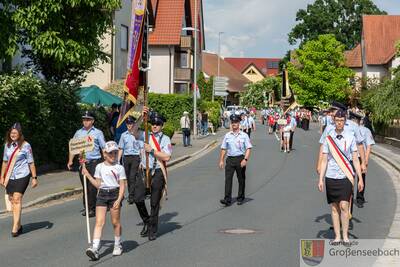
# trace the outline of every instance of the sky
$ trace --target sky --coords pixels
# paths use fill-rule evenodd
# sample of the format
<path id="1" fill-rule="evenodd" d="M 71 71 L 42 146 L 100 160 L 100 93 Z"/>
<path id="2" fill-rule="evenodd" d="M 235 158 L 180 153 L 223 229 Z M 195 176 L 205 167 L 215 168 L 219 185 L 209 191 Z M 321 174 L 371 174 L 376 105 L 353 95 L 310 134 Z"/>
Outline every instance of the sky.
<path id="1" fill-rule="evenodd" d="M 306 9 L 307 5 L 314 2 L 314 0 L 203 0 L 203 4 L 205 31 L 206 50 L 218 52 L 218 40 L 219 32 L 223 32 L 221 35 L 221 55 L 224 57 L 283 57 L 288 50 L 292 48 L 288 43 L 287 38 L 288 34 L 296 23 L 296 12 L 300 9 Z M 385 10 L 389 15 L 400 15 L 400 0 L 372 0 L 381 10 Z"/>

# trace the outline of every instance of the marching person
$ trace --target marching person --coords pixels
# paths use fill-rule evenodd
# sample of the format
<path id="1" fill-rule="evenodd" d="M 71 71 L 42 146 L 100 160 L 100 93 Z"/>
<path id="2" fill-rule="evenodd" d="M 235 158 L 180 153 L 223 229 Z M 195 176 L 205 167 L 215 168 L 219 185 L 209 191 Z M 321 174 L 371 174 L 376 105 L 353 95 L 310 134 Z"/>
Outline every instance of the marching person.
<path id="1" fill-rule="evenodd" d="M 109 141 L 105 144 L 104 155 L 105 161 L 96 166 L 94 176 L 92 176 L 83 163 L 82 167 L 82 174 L 87 177 L 87 178 L 94 187 L 98 189 L 98 194 L 96 202 L 96 221 L 93 233 L 93 239 L 92 246 L 87 249 L 86 253 L 88 257 L 95 261 L 99 259 L 99 251 L 102 232 L 105 222 L 106 213 L 109 209 L 114 230 L 114 243 L 113 256 L 118 256 L 122 254 L 123 250 L 121 239 L 121 234 L 122 232 L 120 220 L 120 214 L 125 187 L 126 175 L 123 166 L 117 163 L 117 156 L 119 149 L 117 143 L 114 141 Z"/>
<path id="2" fill-rule="evenodd" d="M 289 115 L 290 123 L 289 121 L 290 126 L 290 130 L 289 147 L 289 151 L 292 150 L 293 144 L 294 133 L 297 126 L 296 120 L 294 116 L 293 115 Z"/>
<path id="3" fill-rule="evenodd" d="M 104 135 L 102 131 L 94 127 L 94 121 L 95 119 L 93 113 L 86 110 L 82 117 L 82 121 L 83 127 L 76 131 L 73 138 L 78 138 L 90 136 L 93 138 L 94 143 L 94 147 L 93 151 L 86 152 L 85 159 L 85 164 L 88 171 L 93 177 L 95 170 L 96 166 L 100 163 L 102 156 L 102 150 L 105 146 L 105 142 Z M 89 217 L 94 217 L 96 208 L 96 201 L 97 189 L 90 183 L 88 183 L 87 188 Z M 72 167 L 74 155 L 69 154 L 69 159 L 67 165 L 67 167 L 70 171 Z M 83 175 L 80 168 L 79 177 L 83 188 Z M 86 216 L 86 212 L 84 208 L 81 215 Z M 83 195 L 83 205 L 85 209 L 85 200 Z"/>
<path id="4" fill-rule="evenodd" d="M 372 150 L 372 146 L 375 145 L 375 142 L 372 134 L 370 130 L 362 124 L 362 116 L 358 114 L 350 112 L 351 119 L 352 118 L 360 127 L 361 134 L 364 138 L 364 139 L 362 143 L 364 147 L 365 155 L 365 164 L 368 169 L 368 164 L 370 155 Z M 356 204 L 358 208 L 363 208 L 365 202 L 365 198 L 364 196 L 366 183 L 365 185 L 366 177 L 366 172 L 363 172 L 362 174 L 363 186 L 364 184 L 363 190 L 359 191 L 358 189 L 356 196 Z M 361 161 L 361 157 L 359 157 L 360 162 Z"/>
<path id="5" fill-rule="evenodd" d="M 224 168 L 224 163 L 225 155 L 227 155 L 225 169 L 225 198 L 220 200 L 220 203 L 226 206 L 232 205 L 232 181 L 234 173 L 236 172 L 239 185 L 238 191 L 237 204 L 242 205 L 245 199 L 245 175 L 247 163 L 249 159 L 252 146 L 248 135 L 240 130 L 240 116 L 234 114 L 230 116 L 231 122 L 232 130 L 226 134 L 222 142 L 220 155 L 219 166 L 220 170 Z"/>
<path id="6" fill-rule="evenodd" d="M 149 216 L 143 197 L 143 200 L 136 204 L 142 217 L 144 222 L 144 226 L 141 232 L 142 237 L 148 236 L 149 241 L 155 240 L 157 236 L 158 226 L 158 220 L 160 207 L 163 196 L 166 196 L 167 184 L 167 175 L 166 162 L 170 160 L 172 152 L 172 145 L 169 137 L 162 133 L 162 127 L 166 121 L 165 118 L 156 112 L 149 113 L 149 109 L 144 106 L 143 111 L 144 114 L 149 114 L 151 127 L 151 131 L 149 134 L 149 144 L 144 144 L 144 149 L 142 150 L 141 161 L 142 175 L 146 175 L 146 156 L 144 152 L 149 153 L 148 158 L 149 174 L 151 179 L 150 190 L 150 214 Z M 145 181 L 148 177 L 144 177 Z"/>
<path id="7" fill-rule="evenodd" d="M 119 149 L 118 156 L 118 162 L 123 162 L 123 164 L 127 178 L 128 190 L 128 197 L 127 201 L 130 206 L 135 202 L 136 196 L 140 190 L 138 192 L 137 188 L 144 186 L 143 181 L 138 178 L 138 174 L 140 162 L 140 153 L 141 145 L 140 141 L 136 139 L 135 118 L 129 115 L 126 120 L 126 124 L 128 130 L 121 135 L 120 141 L 118 145 Z"/>
<path id="8" fill-rule="evenodd" d="M 21 223 L 22 201 L 23 196 L 28 186 L 28 185 L 32 176 L 31 187 L 35 188 L 38 184 L 32 150 L 30 144 L 26 142 L 23 135 L 21 126 L 19 123 L 15 123 L 8 131 L 6 135 L 0 181 L 0 185 L 4 186 L 9 197 L 11 204 L 13 215 L 13 224 L 11 233 L 12 237 L 16 237 L 23 233 L 23 228 Z"/>
<path id="9" fill-rule="evenodd" d="M 182 132 L 183 138 L 183 143 L 184 147 L 191 146 L 190 141 L 190 125 L 189 112 L 185 111 L 184 110 L 183 115 L 180 120 L 180 124 Z"/>
<path id="10" fill-rule="evenodd" d="M 352 193 L 354 182 L 354 177 L 355 173 L 361 177 L 361 170 L 357 152 L 357 147 L 355 137 L 351 132 L 343 130 L 346 120 L 346 111 L 340 110 L 336 112 L 334 119 L 335 125 L 335 130 L 328 133 L 323 142 L 321 166 L 321 170 L 319 174 L 318 190 L 322 193 L 324 189 L 324 180 L 326 191 L 327 201 L 331 206 L 331 213 L 335 237 L 334 242 L 341 242 L 341 232 L 340 225 L 342 226 L 343 242 L 349 243 L 348 231 L 350 214 L 349 206 L 349 202 L 352 197 Z M 359 178 L 358 185 L 358 190 L 362 192 L 363 186 L 363 181 Z M 349 160 L 352 159 L 354 164 L 355 170 L 353 168 Z"/>
<path id="11" fill-rule="evenodd" d="M 290 153 L 290 143 L 291 131 L 292 127 L 289 121 L 285 127 L 284 125 L 282 129 L 283 133 L 284 142 L 283 144 L 284 148 L 284 152 Z"/>

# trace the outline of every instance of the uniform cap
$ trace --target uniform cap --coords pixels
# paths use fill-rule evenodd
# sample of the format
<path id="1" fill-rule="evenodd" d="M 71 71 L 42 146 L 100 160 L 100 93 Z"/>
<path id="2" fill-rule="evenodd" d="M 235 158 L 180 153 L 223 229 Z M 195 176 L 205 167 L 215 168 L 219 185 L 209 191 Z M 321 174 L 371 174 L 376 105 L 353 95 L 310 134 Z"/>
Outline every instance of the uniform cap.
<path id="1" fill-rule="evenodd" d="M 361 120 L 363 116 L 357 113 L 350 111 L 349 112 L 349 117 L 350 119 L 354 119 Z"/>
<path id="2" fill-rule="evenodd" d="M 240 116 L 236 114 L 232 114 L 230 117 L 231 122 L 240 122 L 241 121 L 241 117 Z"/>
<path id="3" fill-rule="evenodd" d="M 331 106 L 336 109 L 345 110 L 347 110 L 347 106 L 342 103 L 336 101 L 332 101 Z"/>
<path id="4" fill-rule="evenodd" d="M 150 122 L 152 125 L 157 124 L 164 124 L 166 121 L 166 119 L 160 114 L 156 112 L 151 112 L 150 117 Z"/>
<path id="5" fill-rule="evenodd" d="M 19 122 L 15 122 L 11 128 L 11 129 L 15 129 L 19 131 L 22 131 L 22 128 L 20 123 Z"/>
<path id="6" fill-rule="evenodd" d="M 135 123 L 136 119 L 132 116 L 128 116 L 126 120 L 127 125 L 128 124 L 132 124 Z"/>
<path id="7" fill-rule="evenodd" d="M 106 141 L 105 148 L 105 152 L 110 153 L 114 151 L 118 151 L 119 149 L 117 143 L 114 141 L 108 141 L 107 143 Z"/>
<path id="8" fill-rule="evenodd" d="M 339 109 L 336 113 L 334 117 L 337 118 L 335 117 L 342 118 L 346 118 L 346 111 Z"/>
<path id="9" fill-rule="evenodd" d="M 82 119 L 90 119 L 94 120 L 94 115 L 93 113 L 89 111 L 85 111 L 83 115 L 82 114 Z"/>

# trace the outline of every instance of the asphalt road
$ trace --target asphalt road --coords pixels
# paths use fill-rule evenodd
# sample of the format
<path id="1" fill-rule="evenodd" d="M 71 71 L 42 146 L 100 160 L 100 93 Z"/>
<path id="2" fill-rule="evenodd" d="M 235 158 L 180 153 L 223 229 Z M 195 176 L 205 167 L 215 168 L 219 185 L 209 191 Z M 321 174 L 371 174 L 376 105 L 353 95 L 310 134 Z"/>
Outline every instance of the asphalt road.
<path id="1" fill-rule="evenodd" d="M 325 193 L 318 192 L 316 188 L 317 177 L 314 170 L 318 136 L 316 130 L 305 132 L 299 128 L 295 134 L 294 151 L 289 154 L 279 153 L 279 145 L 274 135 L 266 135 L 261 126 L 252 138 L 255 146 L 248 166 L 246 187 L 247 201 L 243 206 L 233 205 L 227 208 L 222 208 L 218 200 L 223 197 L 224 183 L 224 172 L 217 168 L 218 149 L 187 165 L 171 171 L 169 185 L 169 198 L 161 211 L 159 238 L 151 243 L 137 235 L 141 229 L 140 220 L 135 207 L 124 204 L 122 214 L 123 236 L 125 252 L 121 257 L 112 257 L 113 236 L 111 224 L 108 222 L 104 230 L 101 252 L 102 258 L 97 262 L 90 262 L 84 252 L 87 247 L 84 218 L 79 213 L 81 206 L 81 200 L 70 201 L 63 204 L 23 213 L 24 234 L 14 240 L 10 236 L 11 217 L 0 219 L 0 266 L 164 266 L 194 266 L 198 267 L 209 266 L 299 266 L 298 244 L 300 238 L 333 238 L 333 232 L 329 228 L 331 223 L 329 207 L 326 202 Z M 363 209 L 355 209 L 350 238 L 385 238 L 394 216 L 396 196 L 390 178 L 384 170 L 372 160 L 369 167 L 366 197 L 368 202 Z M 226 234 L 223 230 L 238 228 L 256 230 L 251 234 Z M 237 181 L 235 181 L 233 193 L 237 194 Z M 93 227 L 94 220 L 90 220 Z"/>

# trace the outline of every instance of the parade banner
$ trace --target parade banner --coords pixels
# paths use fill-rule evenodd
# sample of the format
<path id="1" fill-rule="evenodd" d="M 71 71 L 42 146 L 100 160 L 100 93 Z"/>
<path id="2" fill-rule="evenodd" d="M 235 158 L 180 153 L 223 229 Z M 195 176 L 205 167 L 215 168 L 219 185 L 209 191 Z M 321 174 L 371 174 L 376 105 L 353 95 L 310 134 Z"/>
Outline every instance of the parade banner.
<path id="1" fill-rule="evenodd" d="M 354 187 L 354 180 L 355 172 L 352 165 L 351 165 L 350 161 L 346 156 L 340 149 L 331 136 L 327 135 L 327 142 L 330 152 L 340 168 L 353 185 Z"/>
<path id="2" fill-rule="evenodd" d="M 124 100 L 120 113 L 117 124 L 117 129 L 124 122 L 132 108 L 136 104 L 138 97 L 139 92 L 139 88 L 142 82 L 140 76 L 141 76 L 140 65 L 140 60 L 142 55 L 143 37 L 143 27 L 145 19 L 146 5 L 147 0 L 136 0 L 133 6 L 132 10 L 132 14 L 131 37 L 130 52 L 128 58 L 128 70 L 124 86 L 125 95 Z"/>
<path id="3" fill-rule="evenodd" d="M 277 122 L 278 125 L 287 125 L 287 119 L 279 119 Z"/>
<path id="4" fill-rule="evenodd" d="M 92 137 L 90 136 L 86 136 L 86 137 L 70 139 L 69 144 L 69 153 L 72 155 L 78 155 L 82 153 L 82 152 L 86 152 L 93 151 L 94 147 L 94 141 Z"/>

